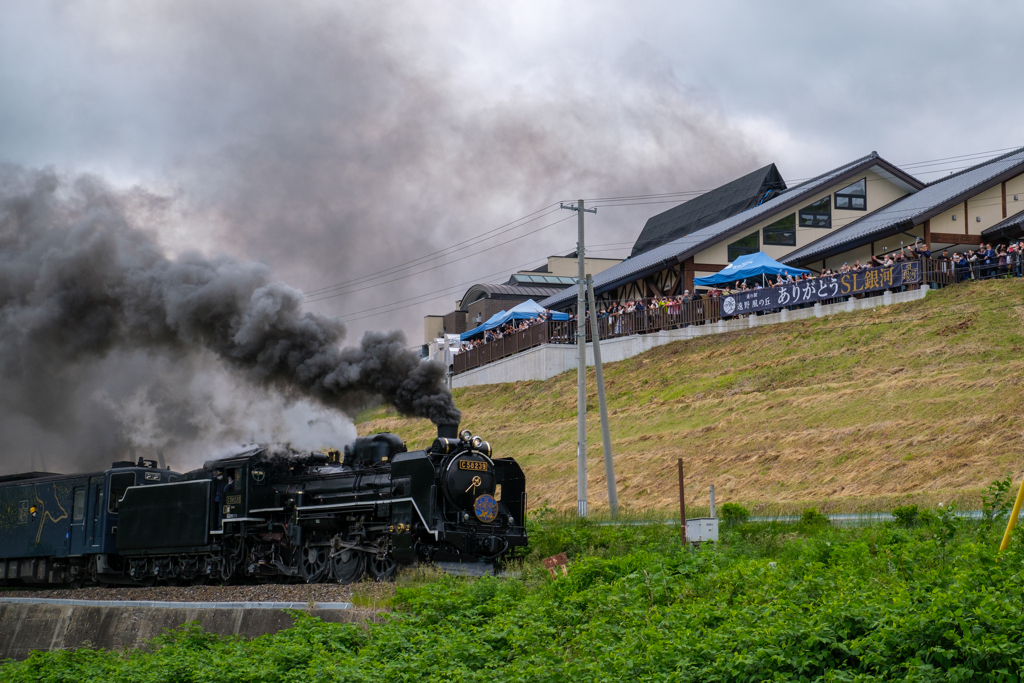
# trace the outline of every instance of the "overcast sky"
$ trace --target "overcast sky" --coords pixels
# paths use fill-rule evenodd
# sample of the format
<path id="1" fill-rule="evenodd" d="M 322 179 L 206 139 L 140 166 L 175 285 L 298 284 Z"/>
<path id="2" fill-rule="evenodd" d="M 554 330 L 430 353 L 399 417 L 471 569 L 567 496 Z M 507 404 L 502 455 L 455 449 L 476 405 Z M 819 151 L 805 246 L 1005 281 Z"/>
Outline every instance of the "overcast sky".
<path id="1" fill-rule="evenodd" d="M 423 314 L 448 312 L 468 283 L 501 280 L 517 268 L 575 248 L 575 224 L 569 212 L 554 212 L 517 228 L 495 230 L 560 200 L 706 190 L 774 161 L 788 181 L 815 175 L 874 150 L 899 165 L 1024 145 L 1024 89 L 1018 85 L 1024 4 L 1003 2 L 596 2 L 278 2 L 186 0 L 155 2 L 0 0 L 0 161 L 31 167 L 52 166 L 63 174 L 96 173 L 119 189 L 139 185 L 170 198 L 165 216 L 139 216 L 171 252 L 194 249 L 266 261 L 282 279 L 308 292 L 349 282 L 313 307 L 348 321 L 351 339 L 367 329 L 404 328 L 413 344 L 421 343 Z M 588 218 L 595 255 L 625 255 L 647 217 L 673 205 L 619 202 Z M 404 269 L 396 267 L 475 237 L 477 245 Z M 427 302 L 370 318 L 365 313 L 418 296 Z M 963 162 L 911 169 L 930 181 Z M 391 268 L 395 271 L 375 280 L 359 280 Z"/>

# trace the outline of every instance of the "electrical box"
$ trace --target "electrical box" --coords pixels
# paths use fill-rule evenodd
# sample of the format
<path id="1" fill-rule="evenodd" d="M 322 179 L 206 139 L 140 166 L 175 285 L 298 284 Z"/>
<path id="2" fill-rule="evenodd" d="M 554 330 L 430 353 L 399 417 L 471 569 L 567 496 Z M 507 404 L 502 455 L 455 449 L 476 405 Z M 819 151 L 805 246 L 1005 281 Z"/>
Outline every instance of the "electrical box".
<path id="1" fill-rule="evenodd" d="M 691 543 L 698 543 L 711 541 L 717 543 L 719 539 L 719 518 L 694 518 L 686 520 L 686 533 L 687 541 Z"/>

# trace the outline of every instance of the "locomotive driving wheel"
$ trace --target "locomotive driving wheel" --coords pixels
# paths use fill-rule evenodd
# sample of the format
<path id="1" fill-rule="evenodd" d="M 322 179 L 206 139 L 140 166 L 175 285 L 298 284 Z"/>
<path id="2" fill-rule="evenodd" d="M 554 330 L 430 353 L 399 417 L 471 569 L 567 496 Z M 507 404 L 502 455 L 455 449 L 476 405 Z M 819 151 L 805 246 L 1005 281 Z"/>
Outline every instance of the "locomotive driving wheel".
<path id="1" fill-rule="evenodd" d="M 370 556 L 367 566 L 369 575 L 376 581 L 385 581 L 390 579 L 395 573 L 397 569 L 397 564 L 390 551 L 387 537 L 381 537 L 377 543 L 378 551 Z"/>
<path id="2" fill-rule="evenodd" d="M 361 579 L 366 570 L 366 553 L 350 548 L 335 551 L 331 559 L 331 577 L 340 584 L 351 584 Z"/>
<path id="3" fill-rule="evenodd" d="M 299 564 L 299 574 L 308 583 L 316 583 L 324 576 L 329 567 L 329 556 L 330 548 L 327 540 L 321 532 L 314 532 L 309 534 L 300 551 Z"/>

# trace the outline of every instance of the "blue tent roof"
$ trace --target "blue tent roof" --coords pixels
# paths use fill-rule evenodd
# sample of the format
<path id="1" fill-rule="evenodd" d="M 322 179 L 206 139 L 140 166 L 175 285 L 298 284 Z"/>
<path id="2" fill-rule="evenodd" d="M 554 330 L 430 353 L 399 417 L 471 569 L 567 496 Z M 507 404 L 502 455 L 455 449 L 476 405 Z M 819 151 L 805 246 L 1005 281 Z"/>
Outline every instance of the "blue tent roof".
<path id="1" fill-rule="evenodd" d="M 709 286 L 729 283 L 763 275 L 802 275 L 810 271 L 782 264 L 772 259 L 762 252 L 742 256 L 714 275 L 694 279 L 694 286 Z"/>
<path id="2" fill-rule="evenodd" d="M 547 310 L 531 299 L 517 305 L 508 311 L 502 311 L 494 315 L 481 325 L 460 335 L 460 340 L 465 340 L 489 330 L 499 327 L 511 320 L 532 319 L 537 317 L 541 313 Z M 568 320 L 568 315 L 564 313 L 552 312 L 552 319 L 561 321 Z"/>

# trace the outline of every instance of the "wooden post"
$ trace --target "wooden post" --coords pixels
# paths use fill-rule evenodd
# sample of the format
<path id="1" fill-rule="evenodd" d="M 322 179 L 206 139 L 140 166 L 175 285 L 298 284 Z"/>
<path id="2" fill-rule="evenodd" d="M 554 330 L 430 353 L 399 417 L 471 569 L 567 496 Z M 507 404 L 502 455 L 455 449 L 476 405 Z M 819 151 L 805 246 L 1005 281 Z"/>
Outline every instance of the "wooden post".
<path id="1" fill-rule="evenodd" d="M 681 457 L 678 461 L 679 491 L 681 518 L 681 539 L 684 549 L 687 543 L 686 526 L 685 493 L 684 480 L 683 463 Z"/>

